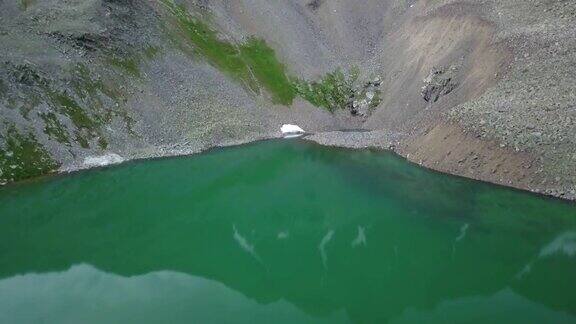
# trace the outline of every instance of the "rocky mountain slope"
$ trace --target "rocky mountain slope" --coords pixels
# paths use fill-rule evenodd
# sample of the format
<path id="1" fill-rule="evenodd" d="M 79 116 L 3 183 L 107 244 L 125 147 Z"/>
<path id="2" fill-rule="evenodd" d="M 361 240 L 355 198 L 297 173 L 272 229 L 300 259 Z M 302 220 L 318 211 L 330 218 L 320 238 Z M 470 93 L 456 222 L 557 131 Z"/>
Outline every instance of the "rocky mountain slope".
<path id="1" fill-rule="evenodd" d="M 205 148 L 277 136 L 282 123 L 295 123 L 316 134 L 319 141 L 335 145 L 391 147 L 414 162 L 442 171 L 568 198 L 576 198 L 576 2 L 570 1 L 474 0 L 360 0 L 353 3 L 342 0 L 239 1 L 211 0 L 87 0 L 0 0 L 0 183 L 5 183 L 53 172 L 89 167 L 112 161 L 198 152 Z M 333 132 L 342 129 L 367 129 L 368 133 Z"/>

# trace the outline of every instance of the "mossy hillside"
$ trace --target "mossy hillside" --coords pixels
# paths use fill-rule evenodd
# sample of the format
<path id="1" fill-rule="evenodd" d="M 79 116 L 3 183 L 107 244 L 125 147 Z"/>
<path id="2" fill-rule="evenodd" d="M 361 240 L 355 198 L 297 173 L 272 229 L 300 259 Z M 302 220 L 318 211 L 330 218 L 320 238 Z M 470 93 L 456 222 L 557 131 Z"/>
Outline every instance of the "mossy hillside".
<path id="1" fill-rule="evenodd" d="M 112 56 L 108 61 L 111 65 L 120 69 L 132 76 L 137 78 L 141 77 L 139 66 L 139 60 L 134 57 L 124 57 Z"/>
<path id="2" fill-rule="evenodd" d="M 20 6 L 22 10 L 27 10 L 33 3 L 34 5 L 35 0 L 20 0 Z"/>
<path id="3" fill-rule="evenodd" d="M 44 132 L 48 135 L 50 139 L 55 140 L 62 144 L 70 145 L 70 140 L 67 131 L 65 127 L 60 121 L 57 116 L 54 112 L 49 112 L 47 113 L 38 113 L 39 117 L 43 120 L 45 125 Z"/>
<path id="4" fill-rule="evenodd" d="M 332 112 L 338 109 L 345 108 L 348 103 L 355 93 L 354 85 L 358 78 L 358 74 L 355 69 L 347 76 L 339 69 L 335 71 L 327 74 L 318 81 L 310 81 L 299 79 L 293 79 L 293 85 L 294 91 L 300 96 L 314 105 L 320 107 L 322 107 Z"/>
<path id="5" fill-rule="evenodd" d="M 90 148 L 89 140 L 95 138 L 100 138 L 100 134 L 99 127 L 101 123 L 99 119 L 88 115 L 85 110 L 80 107 L 76 100 L 65 92 L 58 93 L 50 93 L 50 97 L 60 113 L 69 117 L 77 129 L 74 132 L 76 142 L 80 144 L 81 147 L 86 148 Z"/>
<path id="6" fill-rule="evenodd" d="M 29 119 L 38 116 L 28 116 L 30 112 L 44 101 L 50 107 L 48 111 L 39 111 L 38 115 L 44 123 L 44 131 L 51 139 L 70 146 L 74 141 L 84 148 L 89 148 L 93 139 L 101 149 L 106 148 L 108 144 L 101 131 L 102 126 L 111 122 L 113 118 L 118 116 L 125 121 L 129 130 L 131 130 L 133 122 L 125 110 L 126 97 L 120 89 L 120 82 L 127 77 L 124 73 L 113 72 L 119 77 L 104 79 L 101 75 L 92 73 L 88 67 L 82 64 L 76 64 L 69 68 L 64 79 L 54 79 L 47 76 L 33 66 L 25 65 L 13 65 L 5 66 L 8 71 L 7 75 L 11 78 L 13 89 L 6 90 L 0 98 L 9 108 L 19 109 L 24 118 Z M 64 116 L 71 121 L 75 129 L 68 130 L 62 123 L 62 117 L 57 116 Z M 156 55 L 157 51 L 152 54 L 145 55 Z"/>
<path id="7" fill-rule="evenodd" d="M 259 94 L 262 87 L 272 96 L 273 103 L 290 105 L 296 96 L 300 96 L 314 105 L 332 111 L 345 108 L 350 97 L 354 92 L 354 84 L 358 77 L 358 72 L 355 68 L 346 76 L 340 69 L 325 75 L 318 81 L 311 81 L 288 77 L 285 66 L 277 59 L 275 52 L 264 40 L 251 36 L 246 42 L 238 44 L 218 38 L 218 33 L 199 17 L 192 16 L 185 7 L 177 5 L 171 0 L 161 0 L 175 21 L 176 29 L 168 27 L 170 38 L 184 49 L 188 48 L 185 44 L 181 44 L 183 38 L 192 45 L 193 52 L 202 57 L 219 70 L 239 81 L 252 92 Z"/>
<path id="8" fill-rule="evenodd" d="M 138 51 L 131 51 L 128 53 L 124 53 L 120 54 L 110 50 L 107 50 L 103 52 L 106 62 L 119 71 L 124 74 L 128 74 L 125 76 L 137 80 L 142 78 L 141 65 L 150 60 L 154 59 L 162 52 L 160 47 L 150 45 Z"/>
<path id="9" fill-rule="evenodd" d="M 284 66 L 276 59 L 275 52 L 263 40 L 252 37 L 244 44 L 240 48 L 242 56 L 247 63 L 255 77 L 260 83 L 265 85 L 266 89 L 274 95 L 275 103 L 286 104 L 291 104 L 296 95 L 290 81 L 286 75 Z"/>
<path id="10" fill-rule="evenodd" d="M 159 47 L 155 46 L 150 46 L 145 49 L 144 48 L 143 54 L 145 58 L 150 60 L 153 59 L 158 56 L 159 53 L 160 55 L 161 50 Z"/>
<path id="11" fill-rule="evenodd" d="M 14 126 L 10 126 L 5 134 L 0 134 L 0 138 L 4 143 L 4 147 L 0 146 L 0 182 L 16 181 L 45 174 L 50 172 L 60 166 L 52 158 L 42 145 L 38 143 L 35 137 L 32 133 L 24 134 L 19 133 Z"/>
<path id="12" fill-rule="evenodd" d="M 105 78 L 93 74 L 84 64 L 77 64 L 74 69 L 74 77 L 71 83 L 74 89 L 75 95 L 82 101 L 86 103 L 84 106 L 93 108 L 91 110 L 96 111 L 101 124 L 106 124 L 111 122 L 114 117 L 119 117 L 123 119 L 130 133 L 134 134 L 132 127 L 135 121 L 129 116 L 126 108 L 127 98 L 126 94 L 122 90 L 120 83 L 128 76 L 122 75 L 116 80 L 112 79 L 103 80 Z M 157 48 L 153 50 L 144 50 L 144 56 L 149 59 L 152 59 L 161 51 Z M 142 63 L 142 56 L 136 56 L 139 65 Z M 103 101 L 106 97 L 110 102 L 107 104 Z M 140 74 L 138 69 L 138 76 Z"/>
<path id="13" fill-rule="evenodd" d="M 245 43 L 237 44 L 219 39 L 216 31 L 212 29 L 198 18 L 191 16 L 183 6 L 179 6 L 170 0 L 161 0 L 175 21 L 178 34 L 186 38 L 186 40 L 192 43 L 195 53 L 201 56 L 218 69 L 239 81 L 247 88 L 255 93 L 260 93 L 261 88 L 265 89 L 271 96 L 274 103 L 290 105 L 295 97 L 292 84 L 286 74 L 285 68 L 277 59 L 274 50 L 267 45 L 265 41 L 255 38 L 248 39 Z"/>
<path id="14" fill-rule="evenodd" d="M 108 148 L 109 143 L 104 134 L 103 127 L 110 124 L 117 116 L 126 122 L 127 130 L 134 135 L 132 130 L 134 122 L 129 116 L 126 107 L 129 84 L 128 80 L 141 81 L 140 66 L 147 60 L 155 58 L 160 52 L 160 47 L 149 46 L 137 54 L 104 50 L 100 52 L 98 57 L 89 68 L 86 64 L 74 64 L 62 67 L 58 74 L 46 72 L 36 64 L 27 62 L 22 63 L 0 62 L 0 104 L 9 109 L 17 109 L 23 117 L 31 122 L 39 123 L 39 127 L 50 140 L 71 147 L 77 145 L 84 149 L 95 148 L 102 150 Z M 18 134 L 18 130 L 11 130 L 9 134 L 4 134 L 0 140 L 0 146 L 7 147 L 0 160 L 5 177 L 0 178 L 2 182 L 19 180 L 49 172 L 56 163 L 38 164 L 31 163 L 36 159 L 41 162 L 47 161 L 50 157 L 48 152 L 40 148 L 35 135 L 26 130 L 26 135 Z M 116 58 L 116 65 L 110 63 L 111 59 Z"/>

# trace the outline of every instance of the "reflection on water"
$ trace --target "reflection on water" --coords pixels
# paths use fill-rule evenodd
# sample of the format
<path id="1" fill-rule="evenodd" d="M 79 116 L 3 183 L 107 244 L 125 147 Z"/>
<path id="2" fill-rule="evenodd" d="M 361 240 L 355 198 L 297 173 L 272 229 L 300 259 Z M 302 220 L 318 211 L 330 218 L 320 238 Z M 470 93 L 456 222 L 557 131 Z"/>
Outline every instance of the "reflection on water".
<path id="1" fill-rule="evenodd" d="M 522 313 L 525 320 L 520 323 L 573 323 L 575 318 L 568 314 L 548 309 L 520 295 L 508 288 L 489 296 L 476 296 L 444 301 L 431 310 L 420 310 L 412 308 L 407 309 L 400 317 L 390 321 L 394 324 L 409 323 L 469 323 L 471 318 L 476 319 L 476 322 L 493 323 L 518 323 L 518 314 Z"/>
<path id="2" fill-rule="evenodd" d="M 160 271 L 130 277 L 126 277 L 100 271 L 92 266 L 83 264 L 74 266 L 67 270 L 60 272 L 22 275 L 0 280 L 0 323 L 176 323 L 220 323 L 238 322 L 243 323 L 259 322 L 268 323 L 280 314 L 283 320 L 294 323 L 311 322 L 311 317 L 286 301 L 282 300 L 263 305 L 217 282 L 174 271 Z M 342 312 L 338 312 L 327 318 L 313 320 L 328 323 L 341 322 L 345 316 Z"/>
<path id="3" fill-rule="evenodd" d="M 467 223 L 463 225 L 462 226 L 460 229 L 460 233 L 458 237 L 457 237 L 455 241 L 458 242 L 465 238 L 467 231 L 469 227 L 469 224 Z"/>
<path id="4" fill-rule="evenodd" d="M 233 227 L 233 233 L 234 231 L 233 237 L 234 239 L 244 251 L 248 252 L 255 260 L 262 264 L 263 264 L 262 261 L 255 251 L 254 246 L 248 242 L 248 240 L 239 233 L 234 224 Z"/>
<path id="5" fill-rule="evenodd" d="M 358 232 L 357 236 L 352 242 L 352 247 L 356 247 L 366 245 L 366 238 L 365 231 L 364 227 L 360 226 L 358 226 Z"/>
<path id="6" fill-rule="evenodd" d="M 221 150 L 189 158 L 148 161 L 0 190 L 0 323 L 124 323 L 128 322 L 337 323 L 419 323 L 424 322 L 511 323 L 559 323 L 576 321 L 576 210 L 573 205 L 430 172 L 408 164 L 392 155 L 367 151 L 334 150 L 300 142 L 271 142 Z"/>
<path id="7" fill-rule="evenodd" d="M 576 232 L 571 231 L 562 234 L 557 237 L 549 244 L 542 249 L 539 254 L 539 258 L 547 257 L 558 253 L 562 253 L 570 257 L 576 256 Z"/>
<path id="8" fill-rule="evenodd" d="M 517 274 L 516 279 L 522 279 L 531 272 L 535 262 L 550 257 L 554 255 L 564 255 L 568 257 L 573 257 L 576 253 L 576 232 L 570 231 L 561 234 L 555 237 L 553 241 L 548 244 L 541 249 L 537 257 L 528 264 L 522 268 L 522 270 Z"/>
<path id="9" fill-rule="evenodd" d="M 322 261 L 324 268 L 327 268 L 327 261 L 326 246 L 332 239 L 334 235 L 334 231 L 330 229 L 322 239 L 318 247 L 321 255 Z"/>
<path id="10" fill-rule="evenodd" d="M 287 231 L 281 231 L 283 232 L 279 232 L 277 237 L 280 241 L 281 240 L 289 238 L 289 232 Z"/>

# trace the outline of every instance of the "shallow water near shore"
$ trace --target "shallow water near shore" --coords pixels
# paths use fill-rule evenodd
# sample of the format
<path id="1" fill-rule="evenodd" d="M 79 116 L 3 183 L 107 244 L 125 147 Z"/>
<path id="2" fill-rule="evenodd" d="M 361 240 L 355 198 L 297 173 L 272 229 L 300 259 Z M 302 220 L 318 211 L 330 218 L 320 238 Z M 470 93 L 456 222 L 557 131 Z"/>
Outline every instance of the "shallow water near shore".
<path id="1" fill-rule="evenodd" d="M 0 189 L 0 323 L 357 323 L 574 323 L 576 313 L 576 206 L 565 202 L 424 170 L 388 152 L 328 148 L 298 139 L 268 141 L 217 150 L 189 157 L 134 162 L 110 168 L 95 170 Z"/>

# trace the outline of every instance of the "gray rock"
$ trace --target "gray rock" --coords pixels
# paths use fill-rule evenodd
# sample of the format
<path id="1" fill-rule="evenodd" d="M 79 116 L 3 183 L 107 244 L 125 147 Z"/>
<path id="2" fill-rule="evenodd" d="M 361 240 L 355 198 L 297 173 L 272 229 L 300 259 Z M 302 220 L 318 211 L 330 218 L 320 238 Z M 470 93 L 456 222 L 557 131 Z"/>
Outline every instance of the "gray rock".
<path id="1" fill-rule="evenodd" d="M 423 81 L 424 85 L 421 90 L 421 95 L 426 102 L 436 102 L 440 97 L 448 94 L 452 92 L 457 86 L 455 79 L 458 68 L 453 66 L 449 68 L 445 67 L 433 67 L 429 74 Z"/>

